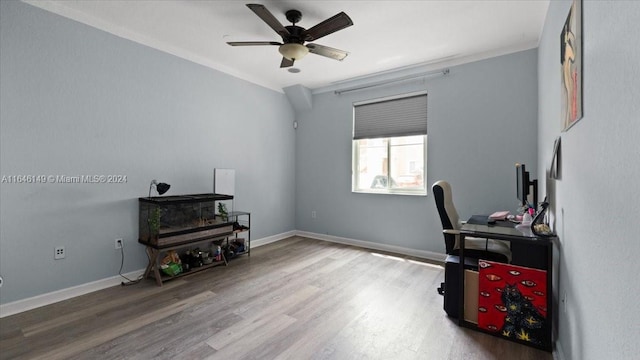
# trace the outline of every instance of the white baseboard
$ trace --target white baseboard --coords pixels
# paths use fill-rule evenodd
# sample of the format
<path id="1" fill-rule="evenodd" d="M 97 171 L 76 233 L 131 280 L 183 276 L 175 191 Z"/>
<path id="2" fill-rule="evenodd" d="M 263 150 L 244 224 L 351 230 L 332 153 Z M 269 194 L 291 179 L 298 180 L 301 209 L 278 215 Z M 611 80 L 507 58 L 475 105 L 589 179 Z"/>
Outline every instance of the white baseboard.
<path id="1" fill-rule="evenodd" d="M 123 279 L 119 275 L 59 290 L 4 304 L 0 304 L 0 318 L 12 315 L 65 300 L 110 287 L 120 285 Z M 257 247 L 278 241 L 296 235 L 295 230 L 251 241 L 251 247 Z M 134 279 L 143 274 L 144 269 L 139 270 L 124 274 L 127 278 Z"/>
<path id="2" fill-rule="evenodd" d="M 565 360 L 566 358 L 562 349 L 561 343 L 560 342 L 556 340 L 555 343 L 555 348 L 552 354 L 554 359 L 555 360 Z"/>
<path id="3" fill-rule="evenodd" d="M 0 318 L 12 315 L 72 298 L 114 286 L 120 285 L 124 279 L 119 275 L 59 290 L 4 304 L 0 304 Z M 144 269 L 140 269 L 123 275 L 130 279 L 136 279 L 144 273 Z"/>
<path id="4" fill-rule="evenodd" d="M 119 285 L 123 279 L 119 275 L 67 288 L 4 304 L 0 304 L 0 318 L 12 315 L 65 300 L 110 287 Z M 250 247 L 257 247 L 276 242 L 296 235 L 321 240 L 366 248 L 375 250 L 384 251 L 407 255 L 442 262 L 445 260 L 445 255 L 438 253 L 401 247 L 397 246 L 352 239 L 308 232 L 298 231 L 295 230 L 251 241 Z M 140 269 L 123 275 L 129 278 L 134 279 L 143 274 L 144 269 Z"/>
<path id="5" fill-rule="evenodd" d="M 289 231 L 284 233 L 278 234 L 264 238 L 253 240 L 252 239 L 250 244 L 251 248 L 257 247 L 265 245 L 285 239 L 296 235 L 296 231 L 294 229 L 293 231 Z"/>
<path id="6" fill-rule="evenodd" d="M 305 237 L 337 243 L 349 245 L 376 250 L 389 252 L 411 256 L 439 262 L 444 262 L 446 258 L 445 254 L 397 246 L 347 238 L 315 233 L 300 231 L 295 231 L 296 235 L 299 236 Z"/>

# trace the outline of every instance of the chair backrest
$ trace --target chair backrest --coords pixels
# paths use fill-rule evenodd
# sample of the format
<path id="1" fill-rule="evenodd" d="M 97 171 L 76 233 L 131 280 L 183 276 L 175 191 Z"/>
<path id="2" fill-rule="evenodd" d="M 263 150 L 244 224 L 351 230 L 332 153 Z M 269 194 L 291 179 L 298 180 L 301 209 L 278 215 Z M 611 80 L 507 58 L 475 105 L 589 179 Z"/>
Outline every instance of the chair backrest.
<path id="1" fill-rule="evenodd" d="M 443 229 L 449 229 L 460 230 L 460 225 L 459 216 L 453 203 L 452 196 L 451 187 L 448 182 L 440 180 L 436 182 L 432 185 L 432 191 L 441 221 Z M 444 234 L 446 251 L 447 254 L 454 250 L 455 242 L 455 236 L 451 234 Z"/>

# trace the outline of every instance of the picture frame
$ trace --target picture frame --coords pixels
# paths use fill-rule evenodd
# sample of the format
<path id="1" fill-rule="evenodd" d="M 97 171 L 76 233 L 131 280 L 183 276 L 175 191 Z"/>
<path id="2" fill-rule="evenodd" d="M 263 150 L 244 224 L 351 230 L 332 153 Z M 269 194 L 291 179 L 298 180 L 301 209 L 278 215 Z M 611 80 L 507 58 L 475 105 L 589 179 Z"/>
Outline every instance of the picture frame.
<path id="1" fill-rule="evenodd" d="M 561 73 L 561 117 L 562 131 L 567 131 L 583 117 L 583 81 L 582 60 L 583 56 L 582 25 L 582 0 L 573 0 L 570 10 L 560 35 Z"/>
<path id="2" fill-rule="evenodd" d="M 552 158 L 549 171 L 549 177 L 552 179 L 560 179 L 560 153 L 561 141 L 561 137 L 558 136 L 554 141 L 553 152 Z"/>

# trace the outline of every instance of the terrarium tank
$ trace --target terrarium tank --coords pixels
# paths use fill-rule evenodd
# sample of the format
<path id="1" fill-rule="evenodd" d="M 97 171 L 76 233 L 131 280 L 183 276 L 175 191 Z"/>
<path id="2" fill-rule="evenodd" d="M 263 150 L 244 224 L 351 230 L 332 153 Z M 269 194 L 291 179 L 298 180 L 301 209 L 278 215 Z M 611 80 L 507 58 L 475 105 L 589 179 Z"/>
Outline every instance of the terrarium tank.
<path id="1" fill-rule="evenodd" d="M 157 246 L 168 246 L 198 240 L 212 239 L 225 236 L 233 231 L 232 223 L 228 223 L 228 219 L 216 214 L 216 210 L 220 202 L 232 200 L 234 196 L 215 194 L 195 194 L 189 195 L 147 197 L 139 198 L 139 242 Z"/>

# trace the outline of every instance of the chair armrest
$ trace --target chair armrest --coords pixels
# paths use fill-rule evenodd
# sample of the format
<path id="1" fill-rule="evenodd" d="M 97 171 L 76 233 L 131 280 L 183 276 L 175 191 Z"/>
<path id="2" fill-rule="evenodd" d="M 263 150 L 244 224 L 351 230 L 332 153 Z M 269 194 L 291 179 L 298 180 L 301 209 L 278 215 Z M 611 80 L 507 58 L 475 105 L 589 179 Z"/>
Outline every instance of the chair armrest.
<path id="1" fill-rule="evenodd" d="M 460 233 L 460 231 L 455 229 L 444 229 L 443 232 L 445 234 L 459 235 Z"/>

